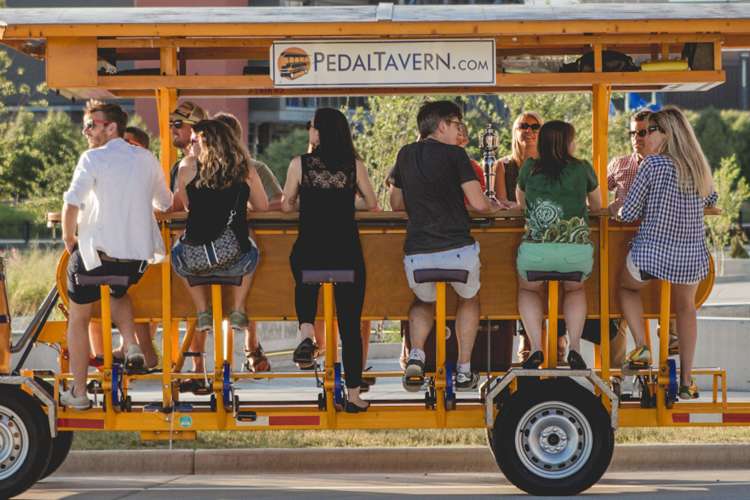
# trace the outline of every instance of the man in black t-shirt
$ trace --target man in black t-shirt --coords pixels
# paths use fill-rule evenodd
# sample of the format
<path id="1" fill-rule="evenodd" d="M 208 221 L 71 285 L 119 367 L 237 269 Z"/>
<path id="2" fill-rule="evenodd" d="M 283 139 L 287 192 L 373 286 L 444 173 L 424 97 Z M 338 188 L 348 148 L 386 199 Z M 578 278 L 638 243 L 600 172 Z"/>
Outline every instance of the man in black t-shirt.
<path id="1" fill-rule="evenodd" d="M 404 146 L 399 152 L 392 174 L 390 201 L 393 210 L 406 210 L 408 214 L 407 234 L 404 247 L 404 264 L 408 282 L 416 297 L 409 311 L 411 350 L 404 374 L 403 385 L 407 391 L 418 391 L 422 385 L 425 359 L 424 344 L 433 324 L 436 293 L 435 283 L 416 283 L 413 274 L 416 269 L 463 269 L 469 272 L 467 283 L 451 283 L 458 296 L 456 319 L 459 348 L 456 381 L 456 390 L 472 390 L 478 382 L 478 374 L 471 371 L 470 361 L 479 321 L 479 245 L 470 235 L 470 218 L 466 208 L 464 196 L 473 210 L 489 214 L 500 207 L 485 196 L 468 157 L 463 149 L 455 145 L 462 126 L 462 112 L 455 103 L 448 101 L 427 102 L 420 108 L 417 118 L 420 135 L 424 140 Z"/>

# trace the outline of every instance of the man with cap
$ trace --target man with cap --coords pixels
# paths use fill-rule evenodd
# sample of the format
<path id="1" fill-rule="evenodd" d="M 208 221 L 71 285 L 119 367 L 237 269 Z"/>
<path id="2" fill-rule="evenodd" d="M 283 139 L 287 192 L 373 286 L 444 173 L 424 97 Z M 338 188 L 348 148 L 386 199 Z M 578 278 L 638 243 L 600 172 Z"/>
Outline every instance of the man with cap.
<path id="1" fill-rule="evenodd" d="M 179 167 L 191 153 L 191 135 L 193 130 L 193 126 L 200 121 L 208 118 L 208 113 L 198 105 L 190 101 L 184 101 L 170 114 L 169 123 L 173 146 L 182 151 L 183 158 L 179 160 L 171 167 L 170 174 L 170 190 L 176 195 L 175 190 L 177 187 L 177 179 Z M 180 201 L 181 197 L 175 196 L 172 208 L 175 211 L 184 210 L 185 208 Z M 194 371 L 203 371 L 202 358 L 192 358 Z M 187 328 L 195 333 L 195 321 L 188 321 Z"/>
<path id="2" fill-rule="evenodd" d="M 190 101 L 184 101 L 170 114 L 169 121 L 170 130 L 172 135 L 172 145 L 183 152 L 183 157 L 190 155 L 190 142 L 192 131 L 192 126 L 198 122 L 208 118 L 206 111 L 198 105 Z M 178 161 L 171 167 L 170 174 L 170 190 L 174 193 L 176 186 L 176 180 L 180 161 Z M 180 206 L 176 206 L 179 198 L 175 197 L 175 203 L 174 210 L 180 210 L 185 207 Z"/>

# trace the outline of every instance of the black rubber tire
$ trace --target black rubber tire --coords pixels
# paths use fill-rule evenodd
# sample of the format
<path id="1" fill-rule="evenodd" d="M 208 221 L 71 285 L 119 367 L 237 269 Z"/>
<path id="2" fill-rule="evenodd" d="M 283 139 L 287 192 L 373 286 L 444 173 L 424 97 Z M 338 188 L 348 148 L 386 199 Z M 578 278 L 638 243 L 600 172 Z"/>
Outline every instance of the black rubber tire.
<path id="1" fill-rule="evenodd" d="M 0 498 L 8 498 L 18 495 L 27 490 L 36 483 L 47 467 L 51 453 L 51 438 L 46 416 L 37 400 L 25 393 L 16 386 L 6 386 L 0 386 L 0 413 L 15 414 L 12 430 L 13 434 L 23 439 L 23 431 L 27 437 L 28 441 L 26 451 L 21 458 L 21 466 L 9 459 L 7 466 L 12 468 L 13 472 L 7 477 L 0 479 Z M 0 478 L 4 471 L 0 470 Z"/>
<path id="2" fill-rule="evenodd" d="M 66 459 L 71 449 L 74 436 L 74 431 L 58 431 L 56 437 L 52 439 L 50 459 L 45 471 L 41 475 L 39 480 L 41 480 L 56 472 Z"/>
<path id="3" fill-rule="evenodd" d="M 599 480 L 609 466 L 614 448 L 614 434 L 608 413 L 598 398 L 572 379 L 559 379 L 535 380 L 513 394 L 496 419 L 494 430 L 494 449 L 497 464 L 510 482 L 529 494 L 550 496 L 575 495 L 589 488 Z M 541 461 L 530 446 L 532 442 L 528 438 L 532 431 L 555 428 L 557 424 L 568 427 L 574 435 L 562 442 L 571 446 L 566 452 L 570 451 L 569 459 L 557 465 L 546 464 L 540 450 Z M 524 422 L 527 426 L 523 432 L 519 427 Z M 542 449 L 540 440 L 533 440 Z M 578 415 L 571 414 L 571 410 L 577 411 Z M 570 472 L 562 470 L 567 467 Z M 518 449 L 522 445 L 523 452 Z"/>
<path id="4" fill-rule="evenodd" d="M 72 445 L 74 435 L 73 431 L 58 431 L 56 437 L 52 438 L 50 455 L 48 464 L 46 468 L 39 478 L 41 480 L 54 473 L 63 464 L 69 453 Z M 45 389 L 52 399 L 54 399 L 53 389 L 53 385 L 45 380 L 37 377 L 35 380 Z"/>
<path id="5" fill-rule="evenodd" d="M 490 452 L 494 460 L 497 462 L 497 458 L 495 452 L 495 442 L 494 433 L 495 435 L 494 429 L 487 428 L 486 430 L 485 428 L 487 442 Z"/>

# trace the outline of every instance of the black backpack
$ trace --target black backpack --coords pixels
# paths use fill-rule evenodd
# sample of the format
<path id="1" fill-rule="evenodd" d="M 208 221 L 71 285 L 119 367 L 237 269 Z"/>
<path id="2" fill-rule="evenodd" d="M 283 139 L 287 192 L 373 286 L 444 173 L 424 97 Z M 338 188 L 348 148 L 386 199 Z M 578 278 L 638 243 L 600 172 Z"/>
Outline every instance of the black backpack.
<path id="1" fill-rule="evenodd" d="M 639 71 L 640 68 L 635 64 L 631 57 L 618 51 L 604 50 L 602 53 L 602 63 L 604 72 L 626 72 Z M 560 68 L 559 72 L 594 72 L 594 54 L 592 50 L 571 63 L 563 64 Z"/>

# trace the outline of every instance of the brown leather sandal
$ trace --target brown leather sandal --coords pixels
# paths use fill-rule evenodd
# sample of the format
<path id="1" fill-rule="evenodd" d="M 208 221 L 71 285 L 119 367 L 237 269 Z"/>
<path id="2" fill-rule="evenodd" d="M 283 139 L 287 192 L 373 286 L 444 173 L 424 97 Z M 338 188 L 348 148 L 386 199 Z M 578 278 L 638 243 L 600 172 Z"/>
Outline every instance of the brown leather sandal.
<path id="1" fill-rule="evenodd" d="M 266 356 L 262 347 L 259 342 L 257 349 L 250 351 L 245 350 L 246 358 L 243 367 L 246 372 L 256 373 L 261 372 L 267 372 L 271 370 L 270 362 Z"/>

